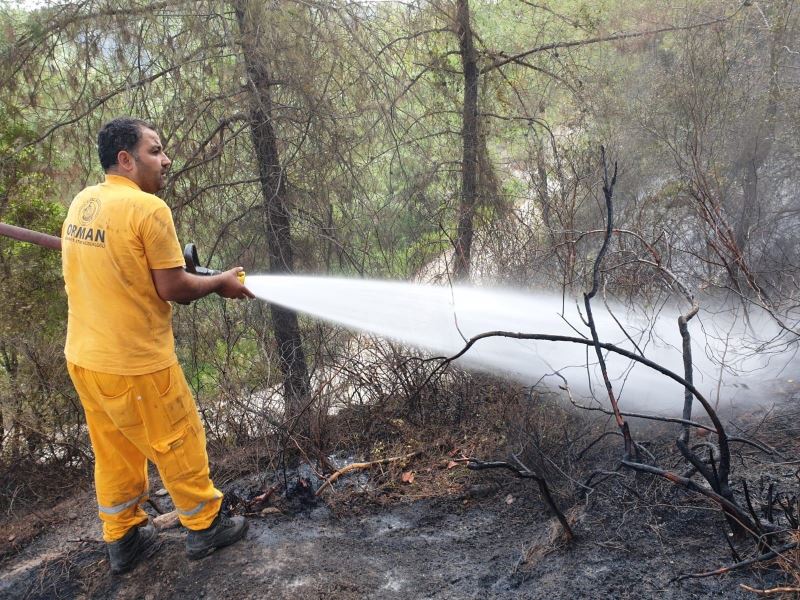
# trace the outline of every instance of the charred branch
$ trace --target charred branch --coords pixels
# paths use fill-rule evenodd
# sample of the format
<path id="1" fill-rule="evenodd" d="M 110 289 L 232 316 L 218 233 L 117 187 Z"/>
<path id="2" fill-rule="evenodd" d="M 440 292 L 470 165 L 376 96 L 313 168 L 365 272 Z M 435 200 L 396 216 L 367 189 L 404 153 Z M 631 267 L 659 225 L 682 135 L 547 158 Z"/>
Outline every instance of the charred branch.
<path id="1" fill-rule="evenodd" d="M 591 301 L 599 289 L 600 275 L 600 268 L 610 243 L 613 227 L 613 189 L 616 182 L 617 172 L 617 166 L 615 162 L 613 174 L 609 180 L 608 167 L 605 154 L 605 148 L 601 146 L 601 154 L 603 166 L 603 191 L 606 204 L 607 216 L 606 233 L 600 250 L 595 260 L 593 271 L 593 282 L 592 289 L 584 295 L 584 305 L 586 312 L 586 321 L 591 333 L 592 342 L 599 364 L 606 389 L 617 424 L 623 435 L 626 460 L 637 452 L 627 423 L 621 415 L 617 400 L 609 377 L 605 360 L 602 352 L 591 306 Z"/>
<path id="2" fill-rule="evenodd" d="M 551 494 L 546 479 L 523 465 L 517 466 L 505 461 L 483 461 L 473 458 L 464 459 L 469 469 L 474 470 L 499 469 L 505 469 L 512 472 L 516 477 L 535 480 L 539 488 L 543 498 L 550 509 L 557 518 L 562 526 L 568 538 L 571 539 L 575 536 L 570 525 L 565 516 L 557 506 L 554 499 Z"/>
<path id="3" fill-rule="evenodd" d="M 633 470 L 647 473 L 661 477 L 688 490 L 695 492 L 707 497 L 715 503 L 728 515 L 732 518 L 748 533 L 756 539 L 760 537 L 761 528 L 758 522 L 754 522 L 735 502 L 724 497 L 718 493 L 702 486 L 693 480 L 670 471 L 650 465 L 623 460 L 621 464 Z"/>
<path id="4" fill-rule="evenodd" d="M 670 581 L 674 582 L 682 581 L 687 579 L 711 577 L 728 573 L 779 557 L 782 554 L 798 547 L 800 543 L 794 542 L 777 548 L 753 558 L 739 562 L 735 564 L 712 571 L 682 575 Z"/>

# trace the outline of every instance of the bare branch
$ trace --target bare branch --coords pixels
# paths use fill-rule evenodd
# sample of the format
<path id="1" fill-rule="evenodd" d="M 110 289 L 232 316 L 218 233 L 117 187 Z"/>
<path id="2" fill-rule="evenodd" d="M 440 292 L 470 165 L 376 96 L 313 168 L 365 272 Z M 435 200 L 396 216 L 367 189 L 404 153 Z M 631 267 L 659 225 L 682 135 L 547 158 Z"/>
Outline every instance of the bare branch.
<path id="1" fill-rule="evenodd" d="M 508 470 L 515 474 L 517 477 L 534 479 L 537 483 L 544 499 L 548 506 L 558 519 L 569 539 L 573 538 L 574 534 L 566 518 L 557 506 L 550 492 L 549 487 L 545 479 L 520 463 L 521 467 L 515 466 L 505 461 L 494 461 L 486 462 L 473 458 L 466 458 L 468 468 L 474 470 L 479 470 L 501 468 Z"/>
<path id="2" fill-rule="evenodd" d="M 671 581 L 680 581 L 692 578 L 702 578 L 715 576 L 728 573 L 740 569 L 762 562 L 773 559 L 786 552 L 797 548 L 800 544 L 800 542 L 794 542 L 772 550 L 759 556 L 725 567 L 712 571 L 707 572 L 681 575 Z"/>
<path id="3" fill-rule="evenodd" d="M 734 12 L 723 17 L 696 24 L 684 26 L 672 26 L 646 31 L 622 33 L 566 42 L 555 42 L 539 46 L 529 50 L 499 60 L 481 69 L 481 75 L 503 66 L 511 62 L 515 62 L 529 55 L 546 51 L 589 45 L 593 44 L 652 35 L 669 32 L 684 31 L 707 27 L 728 21 L 738 14 L 744 7 L 750 5 L 749 1 L 745 0 Z"/>

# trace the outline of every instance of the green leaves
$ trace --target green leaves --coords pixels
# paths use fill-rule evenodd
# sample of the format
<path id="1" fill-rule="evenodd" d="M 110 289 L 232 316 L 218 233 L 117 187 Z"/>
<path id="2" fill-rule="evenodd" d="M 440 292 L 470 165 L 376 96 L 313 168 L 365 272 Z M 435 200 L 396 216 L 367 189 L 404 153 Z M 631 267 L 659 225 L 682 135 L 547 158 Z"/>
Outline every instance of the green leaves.
<path id="1" fill-rule="evenodd" d="M 0 310 L 0 337 L 4 338 L 59 331 L 63 328 L 64 303 L 60 269 L 60 254 L 34 245 L 0 237 L 0 295 L 3 299 Z M 54 190 L 52 179 L 44 168 L 35 149 L 31 147 L 17 153 L 14 148 L 34 134 L 19 123 L 7 118 L 0 121 L 7 126 L 0 131 L 0 220 L 15 225 L 52 234 L 58 234 L 65 212 L 64 206 L 52 197 Z"/>

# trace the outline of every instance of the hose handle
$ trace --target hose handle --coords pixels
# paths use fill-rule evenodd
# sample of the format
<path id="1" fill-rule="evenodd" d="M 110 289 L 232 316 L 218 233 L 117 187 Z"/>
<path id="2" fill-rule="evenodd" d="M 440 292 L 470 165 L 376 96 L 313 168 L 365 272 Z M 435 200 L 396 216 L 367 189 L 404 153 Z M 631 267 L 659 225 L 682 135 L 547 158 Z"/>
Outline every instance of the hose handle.
<path id="1" fill-rule="evenodd" d="M 221 274 L 221 271 L 201 266 L 197 249 L 194 243 L 189 243 L 184 248 L 183 254 L 185 262 L 184 270 L 191 274 L 201 276 L 208 276 Z M 236 274 L 239 281 L 243 286 L 246 278 L 245 271 L 241 271 Z M 189 305 L 191 302 L 180 302 L 180 304 Z"/>
<path id="2" fill-rule="evenodd" d="M 185 262 L 185 265 L 184 269 L 189 273 L 202 276 L 208 276 L 221 274 L 221 272 L 216 270 L 201 266 L 197 249 L 194 243 L 190 243 L 185 246 L 183 254 Z"/>

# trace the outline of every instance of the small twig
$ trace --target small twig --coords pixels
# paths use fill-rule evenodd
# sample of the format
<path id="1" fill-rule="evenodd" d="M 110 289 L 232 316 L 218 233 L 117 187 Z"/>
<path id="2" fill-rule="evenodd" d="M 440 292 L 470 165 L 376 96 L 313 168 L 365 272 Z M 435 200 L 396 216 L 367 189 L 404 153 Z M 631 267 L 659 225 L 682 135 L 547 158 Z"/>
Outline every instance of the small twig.
<path id="1" fill-rule="evenodd" d="M 740 437 L 730 436 L 728 439 L 729 442 L 736 442 L 748 445 L 768 455 L 775 455 L 782 457 L 781 453 L 774 448 L 756 439 L 749 439 Z M 779 463 L 768 463 L 771 464 L 781 464 Z"/>
<path id="2" fill-rule="evenodd" d="M 713 433 L 717 430 L 713 428 L 694 421 L 673 417 L 669 417 L 658 415 L 625 411 L 621 411 L 621 414 L 626 417 L 637 418 L 662 422 L 683 424 L 701 429 Z M 597 411 L 609 415 L 614 415 L 613 411 L 606 409 L 601 406 L 590 406 L 578 403 L 574 401 L 571 403 L 577 408 L 590 411 Z"/>
<path id="3" fill-rule="evenodd" d="M 652 474 L 666 479 L 679 486 L 707 497 L 718 505 L 728 515 L 742 526 L 743 530 L 755 538 L 760 538 L 760 527 L 756 524 L 752 523 L 748 515 L 735 503 L 716 492 L 699 485 L 694 481 L 675 473 L 653 466 L 622 459 L 621 464 L 631 469 Z"/>
<path id="4" fill-rule="evenodd" d="M 748 486 L 746 480 L 742 478 L 742 483 L 744 496 L 747 507 L 752 517 L 754 522 L 758 522 L 759 518 L 752 504 L 751 498 Z"/>
<path id="5" fill-rule="evenodd" d="M 514 473 L 517 477 L 533 479 L 537 482 L 543 497 L 548 506 L 555 515 L 563 527 L 568 538 L 572 539 L 574 534 L 566 518 L 556 504 L 551 494 L 546 481 L 543 477 L 535 473 L 525 466 L 516 458 L 521 467 L 515 466 L 505 461 L 494 461 L 486 462 L 473 458 L 466 458 L 468 468 L 472 470 L 480 470 L 498 468 L 504 468 Z"/>
<path id="6" fill-rule="evenodd" d="M 792 500 L 786 498 L 782 498 L 778 497 L 778 503 L 783 511 L 785 516 L 789 523 L 792 529 L 798 529 L 798 522 L 793 513 Z"/>
<path id="7" fill-rule="evenodd" d="M 596 438 L 577 455 L 574 460 L 577 461 L 581 460 L 586 453 L 593 447 L 598 443 L 602 441 L 606 437 L 612 435 L 623 435 L 618 431 L 606 431 Z"/>
<path id="8" fill-rule="evenodd" d="M 418 452 L 414 452 L 406 455 L 367 462 L 353 463 L 349 464 L 333 473 L 319 488 L 315 494 L 315 496 L 319 496 L 322 492 L 324 490 L 340 477 L 345 474 L 352 471 L 366 469 L 375 466 L 409 459 L 421 453 Z"/>
<path id="9" fill-rule="evenodd" d="M 774 523 L 773 511 L 774 501 L 774 482 L 770 482 L 768 489 L 768 493 L 766 509 L 766 518 L 770 523 Z"/>
<path id="10" fill-rule="evenodd" d="M 745 584 L 740 584 L 740 587 L 745 590 L 756 594 L 765 596 L 769 595 L 778 594 L 800 593 L 800 587 L 780 587 L 768 589 L 759 589 L 751 587 Z"/>
<path id="11" fill-rule="evenodd" d="M 738 553 L 733 543 L 732 536 L 727 536 L 724 528 L 722 532 L 723 533 L 723 537 L 728 545 L 731 552 L 732 559 L 737 562 L 742 560 L 741 556 Z"/>
<path id="12" fill-rule="evenodd" d="M 635 446 L 637 450 L 645 454 L 650 458 L 653 463 L 657 462 L 655 455 L 651 452 L 642 444 L 638 442 L 635 442 Z"/>
<path id="13" fill-rule="evenodd" d="M 600 470 L 596 470 L 590 474 L 583 484 L 583 487 L 586 488 L 593 489 L 593 483 L 595 487 L 601 483 L 612 477 L 624 477 L 623 473 L 616 471 Z M 595 476 L 599 476 L 600 475 L 604 475 L 603 479 L 601 479 L 595 483 L 594 480 Z"/>
<path id="14" fill-rule="evenodd" d="M 795 542 L 783 546 L 761 555 L 735 564 L 712 571 L 700 573 L 687 574 L 671 579 L 670 583 L 692 578 L 701 578 L 710 577 L 727 573 L 761 562 L 772 559 L 787 551 L 797 548 L 800 542 Z"/>

